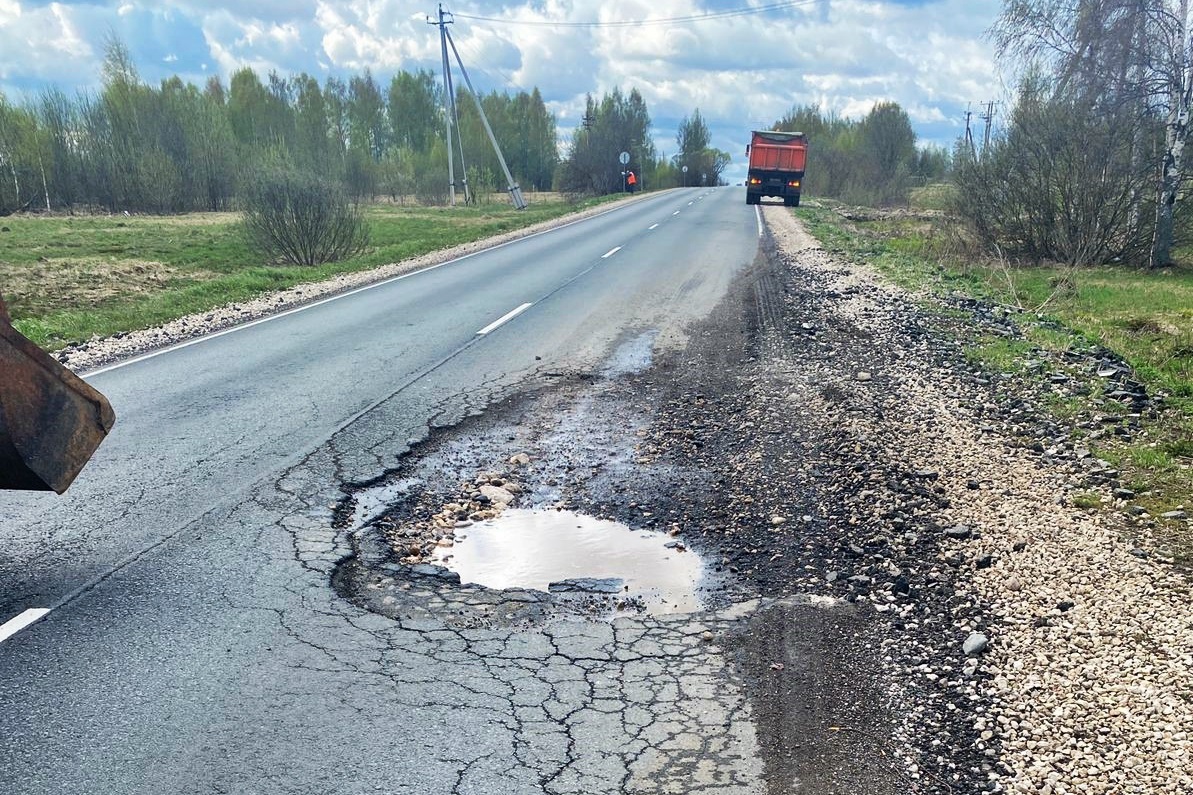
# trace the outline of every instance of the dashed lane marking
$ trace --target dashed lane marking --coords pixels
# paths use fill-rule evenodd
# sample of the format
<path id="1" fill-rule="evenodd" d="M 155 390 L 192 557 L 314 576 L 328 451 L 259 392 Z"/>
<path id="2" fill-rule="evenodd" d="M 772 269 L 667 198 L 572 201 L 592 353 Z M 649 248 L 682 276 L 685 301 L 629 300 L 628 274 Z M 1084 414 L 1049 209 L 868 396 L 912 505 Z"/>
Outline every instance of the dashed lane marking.
<path id="1" fill-rule="evenodd" d="M 533 306 L 533 302 L 529 302 L 521 305 L 485 327 L 477 332 L 477 336 L 481 336 L 486 335 L 508 322 Z"/>
<path id="2" fill-rule="evenodd" d="M 648 227 L 648 231 L 657 228 L 660 224 L 656 223 Z"/>
<path id="3" fill-rule="evenodd" d="M 498 249 L 515 245 L 520 242 L 543 236 L 624 209 L 620 206 L 583 218 L 578 218 L 559 225 L 462 255 L 440 263 L 364 285 L 280 312 L 227 328 L 114 363 L 86 371 L 82 375 L 88 378 L 209 341 L 216 338 L 238 332 L 300 312 L 306 311 L 330 302 L 341 300 L 365 291 L 374 289 L 464 261 Z"/>
<path id="4" fill-rule="evenodd" d="M 622 246 L 617 246 L 612 249 L 602 256 L 601 258 L 604 259 L 608 258 L 614 255 L 621 250 Z"/>
<path id="5" fill-rule="evenodd" d="M 0 642 L 3 642 L 27 627 L 38 621 L 52 611 L 48 608 L 29 608 L 0 626 Z"/>

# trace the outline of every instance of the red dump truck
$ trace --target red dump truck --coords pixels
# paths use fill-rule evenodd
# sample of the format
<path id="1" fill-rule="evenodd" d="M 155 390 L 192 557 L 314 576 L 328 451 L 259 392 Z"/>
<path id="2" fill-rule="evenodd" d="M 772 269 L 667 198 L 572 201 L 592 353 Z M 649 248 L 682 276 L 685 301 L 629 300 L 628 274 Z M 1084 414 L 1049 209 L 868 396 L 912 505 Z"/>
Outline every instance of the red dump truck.
<path id="1" fill-rule="evenodd" d="M 752 140 L 746 151 L 749 162 L 746 204 L 758 204 L 762 196 L 781 197 L 787 206 L 798 206 L 805 168 L 807 151 L 807 136 L 799 132 L 752 131 Z"/>

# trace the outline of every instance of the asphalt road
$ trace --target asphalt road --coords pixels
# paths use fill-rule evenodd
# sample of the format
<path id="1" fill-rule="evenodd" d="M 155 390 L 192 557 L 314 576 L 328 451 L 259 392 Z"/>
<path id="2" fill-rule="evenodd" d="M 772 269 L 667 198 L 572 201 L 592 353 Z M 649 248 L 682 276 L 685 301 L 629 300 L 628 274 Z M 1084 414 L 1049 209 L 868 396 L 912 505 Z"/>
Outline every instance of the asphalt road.
<path id="1" fill-rule="evenodd" d="M 703 631 L 733 618 L 711 615 L 645 620 L 639 624 L 577 623 L 533 633 L 412 629 L 359 609 L 336 596 L 328 579 L 347 546 L 329 521 L 343 484 L 377 478 L 431 428 L 477 412 L 538 373 L 600 369 L 620 340 L 657 331 L 656 346 L 681 343 L 685 324 L 708 313 L 757 252 L 760 223 L 737 189 L 670 191 L 577 223 L 87 376 L 117 409 L 117 427 L 67 495 L 0 494 L 0 622 L 48 608 L 46 617 L 0 642 L 0 793 L 325 793 L 756 792 L 760 767 L 740 692 L 714 685 L 726 663 L 692 645 Z M 661 651 L 622 656 L 619 649 L 645 645 Z"/>

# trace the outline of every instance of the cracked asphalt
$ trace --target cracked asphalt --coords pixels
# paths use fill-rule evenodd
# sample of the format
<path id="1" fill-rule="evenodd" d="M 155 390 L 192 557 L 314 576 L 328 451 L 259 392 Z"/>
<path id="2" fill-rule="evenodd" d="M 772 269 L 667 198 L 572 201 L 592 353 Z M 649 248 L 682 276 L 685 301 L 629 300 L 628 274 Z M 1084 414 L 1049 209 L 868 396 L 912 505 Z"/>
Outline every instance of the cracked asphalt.
<path id="1" fill-rule="evenodd" d="M 1020 444 L 995 426 L 1000 410 L 961 353 L 955 327 L 816 245 L 780 207 L 747 208 L 739 190 L 668 191 L 577 224 L 90 376 L 117 405 L 118 429 L 66 498 L 6 494 L 2 515 L 8 543 L 0 564 L 0 620 L 30 608 L 51 608 L 47 616 L 0 643 L 0 791 L 22 793 L 651 794 L 943 793 L 1000 792 L 1007 777 L 988 684 L 996 674 L 961 643 L 976 629 L 999 632 L 971 579 L 1000 561 L 968 552 L 972 540 L 1016 555 L 1028 542 L 1002 543 L 993 510 L 1035 471 L 961 456 L 955 438 L 998 452 Z M 631 591 L 485 589 L 436 564 L 436 553 L 467 541 L 470 526 L 501 514 L 500 489 L 513 508 L 581 513 L 673 539 L 673 554 L 700 555 L 705 566 L 696 613 L 651 614 Z"/>
<path id="2" fill-rule="evenodd" d="M 377 481 L 438 434 L 575 374 L 578 384 L 613 366 L 619 342 L 650 334 L 650 353 L 683 347 L 687 328 L 723 300 L 732 281 L 757 255 L 756 217 L 733 191 L 689 190 L 653 197 L 577 225 L 363 293 L 90 376 L 118 408 L 118 428 L 67 497 L 4 495 L 6 549 L 0 567 L 3 619 L 30 608 L 50 608 L 49 615 L 0 644 L 0 790 L 17 793 L 321 793 L 760 792 L 765 769 L 736 649 L 744 621 L 764 604 L 730 604 L 690 616 L 602 615 L 534 593 L 477 594 L 500 620 L 458 621 L 462 589 L 437 576 L 427 585 L 408 575 L 410 616 L 375 609 L 357 593 L 388 564 L 342 521 L 343 507 L 361 485 Z M 476 331 L 525 301 L 534 307 L 482 339 Z"/>

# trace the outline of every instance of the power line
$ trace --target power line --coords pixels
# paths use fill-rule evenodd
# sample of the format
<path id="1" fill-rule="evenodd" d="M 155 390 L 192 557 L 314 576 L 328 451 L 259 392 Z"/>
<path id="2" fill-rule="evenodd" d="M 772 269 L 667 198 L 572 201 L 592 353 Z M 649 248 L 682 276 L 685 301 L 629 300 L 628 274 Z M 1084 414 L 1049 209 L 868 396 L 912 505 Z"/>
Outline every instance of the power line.
<path id="1" fill-rule="evenodd" d="M 580 28 L 611 28 L 692 23 L 710 20 L 749 16 L 814 4 L 821 0 L 788 0 L 755 7 L 745 7 L 683 16 L 602 22 L 598 21 L 585 22 L 509 19 L 454 13 L 454 17 L 473 21 L 509 25 Z"/>

